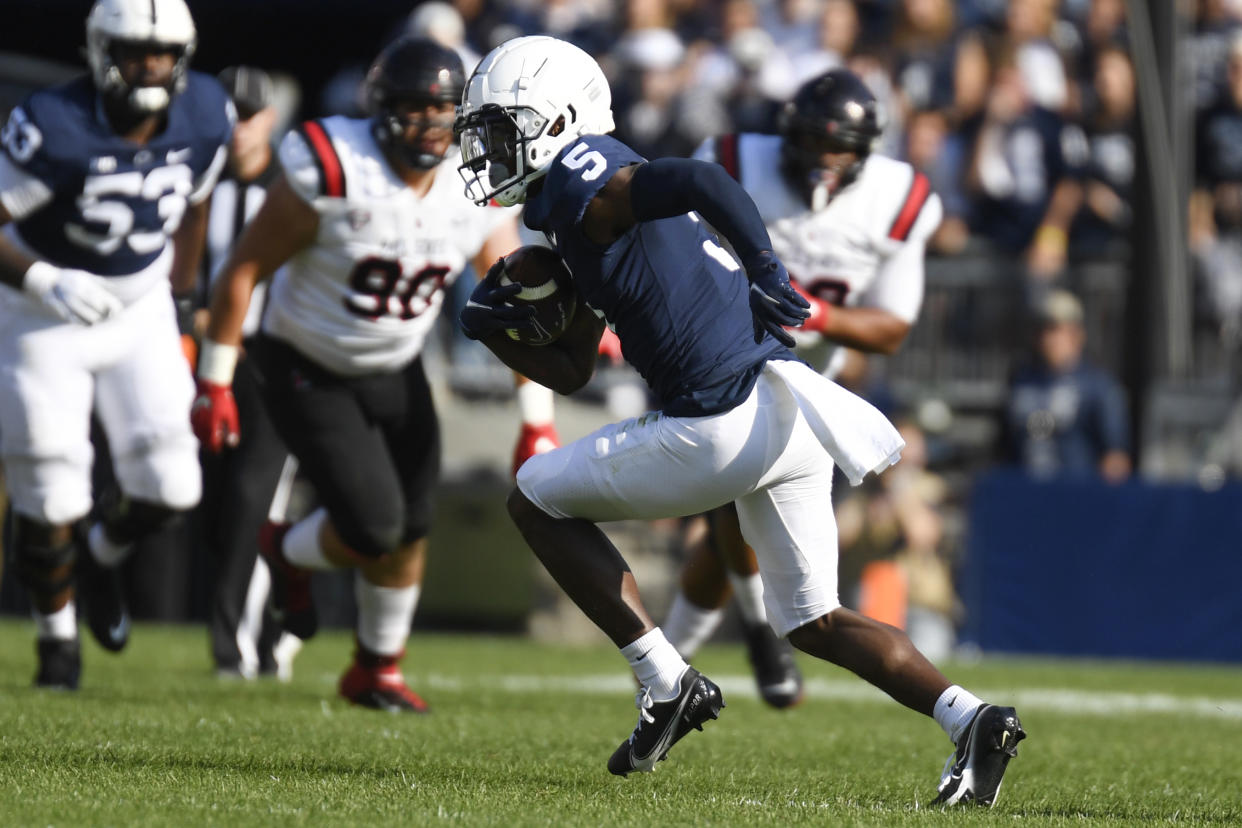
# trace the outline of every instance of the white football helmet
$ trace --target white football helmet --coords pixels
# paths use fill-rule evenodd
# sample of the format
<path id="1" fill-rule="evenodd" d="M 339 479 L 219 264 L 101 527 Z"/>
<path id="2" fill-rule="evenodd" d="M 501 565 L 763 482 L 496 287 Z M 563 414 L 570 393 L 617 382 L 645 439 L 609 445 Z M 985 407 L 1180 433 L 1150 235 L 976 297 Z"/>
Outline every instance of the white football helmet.
<path id="1" fill-rule="evenodd" d="M 86 20 L 86 54 L 96 88 L 102 93 L 122 99 L 134 113 L 145 114 L 158 112 L 166 108 L 174 95 L 185 88 L 188 64 L 196 48 L 196 29 L 185 0 L 96 0 Z M 168 86 L 130 86 L 124 80 L 112 54 L 113 45 L 117 43 L 153 44 L 170 48 L 176 53 L 176 63 Z"/>
<path id="2" fill-rule="evenodd" d="M 467 83 L 455 127 L 459 137 L 464 163 L 458 168 L 466 183 L 466 195 L 480 205 L 492 200 L 507 207 L 525 201 L 529 186 L 546 174 L 548 165 L 564 147 L 582 135 L 610 133 L 614 128 L 609 85 L 595 59 L 574 45 L 549 36 L 529 36 L 512 39 L 498 46 L 482 60 Z"/>

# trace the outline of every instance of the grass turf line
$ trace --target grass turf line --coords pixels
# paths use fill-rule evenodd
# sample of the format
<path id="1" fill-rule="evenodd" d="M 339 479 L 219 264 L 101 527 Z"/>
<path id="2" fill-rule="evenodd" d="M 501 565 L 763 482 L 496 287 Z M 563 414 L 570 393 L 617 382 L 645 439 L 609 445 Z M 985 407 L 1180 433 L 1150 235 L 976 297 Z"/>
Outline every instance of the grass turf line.
<path id="1" fill-rule="evenodd" d="M 293 683 L 219 681 L 210 674 L 205 630 L 139 625 L 127 652 L 115 657 L 85 640 L 83 688 L 74 694 L 33 691 L 33 627 L 25 621 L 0 621 L 0 825 L 636 825 L 1130 825 L 1137 824 L 1202 825 L 1242 823 L 1237 764 L 1242 718 L 1137 708 L 1115 713 L 1057 709 L 1081 699 L 1157 696 L 1234 705 L 1242 702 L 1242 668 L 1015 659 L 946 665 L 947 674 L 969 687 L 985 688 L 996 702 L 1018 693 L 1054 701 L 1021 711 L 1030 736 L 1010 770 L 997 809 L 942 812 L 928 807 L 949 743 L 933 722 L 870 694 L 816 694 L 792 712 L 767 710 L 745 686 L 746 663 L 740 646 L 709 646 L 695 664 L 734 688 L 721 719 L 682 741 L 654 774 L 618 779 L 607 774 L 604 761 L 637 721 L 624 665 L 611 648 L 560 648 L 519 639 L 414 634 L 406 661 L 407 676 L 434 708 L 431 716 L 393 716 L 349 707 L 335 696 L 335 683 L 353 648 L 348 632 L 322 633 L 299 656 Z M 810 687 L 844 688 L 859 682 L 836 668 L 800 658 Z"/>

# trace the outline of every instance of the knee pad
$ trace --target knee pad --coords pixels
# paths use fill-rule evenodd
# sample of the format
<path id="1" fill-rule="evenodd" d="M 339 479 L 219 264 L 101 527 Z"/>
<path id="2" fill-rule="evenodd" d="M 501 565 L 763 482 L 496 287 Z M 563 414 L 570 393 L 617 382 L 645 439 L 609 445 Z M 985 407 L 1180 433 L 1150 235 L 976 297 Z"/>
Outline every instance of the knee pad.
<path id="1" fill-rule="evenodd" d="M 155 532 L 174 526 L 183 518 L 185 512 L 162 505 L 149 502 L 121 497 L 105 510 L 102 521 L 109 539 L 118 544 L 132 543 Z"/>
<path id="2" fill-rule="evenodd" d="M 343 539 L 352 551 L 360 557 L 369 560 L 377 560 L 391 554 L 401 544 L 403 536 L 403 528 L 399 522 L 382 526 L 361 526 L 351 527 L 347 534 L 344 527 L 338 527 Z"/>
<path id="3" fill-rule="evenodd" d="M 17 524 L 14 534 L 14 545 L 12 557 L 15 578 L 37 599 L 48 599 L 60 593 L 72 585 L 78 544 L 72 539 L 59 545 L 42 542 L 43 538 L 33 537 L 34 533 L 22 518 L 16 518 Z"/>

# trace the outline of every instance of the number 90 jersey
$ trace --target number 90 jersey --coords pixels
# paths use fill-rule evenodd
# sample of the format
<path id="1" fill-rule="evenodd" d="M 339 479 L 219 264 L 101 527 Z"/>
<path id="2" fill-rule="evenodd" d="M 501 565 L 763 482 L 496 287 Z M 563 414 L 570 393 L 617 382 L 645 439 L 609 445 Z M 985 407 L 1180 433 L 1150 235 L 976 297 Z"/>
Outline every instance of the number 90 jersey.
<path id="1" fill-rule="evenodd" d="M 927 239 L 939 225 L 943 214 L 939 197 L 930 191 L 927 178 L 905 162 L 874 154 L 868 156 L 855 180 L 841 190 L 820 210 L 811 210 L 781 171 L 781 136 L 744 133 L 709 139 L 694 153 L 697 159 L 719 162 L 746 190 L 758 208 L 771 237 L 773 247 L 794 280 L 808 292 L 835 306 L 880 308 L 913 325 L 920 310 L 924 292 L 924 253 Z M 831 377 L 836 374 L 846 354 L 837 345 L 817 335 L 793 329 L 800 356 Z"/>
<path id="2" fill-rule="evenodd" d="M 431 189 L 421 198 L 393 171 L 371 133 L 370 120 L 337 116 L 308 122 L 285 136 L 280 147 L 280 160 L 291 187 L 320 215 L 317 238 L 274 276 L 262 330 L 282 340 L 334 373 L 347 376 L 396 371 L 418 355 L 442 307 L 445 291 L 500 223 L 514 220 L 518 208 L 478 207 L 464 196 L 453 153 L 435 169 Z"/>
<path id="3" fill-rule="evenodd" d="M 110 285 L 127 301 L 167 276 L 167 267 L 151 267 L 163 254 L 188 205 L 200 203 L 209 196 L 227 156 L 227 145 L 236 115 L 220 83 L 209 76 L 190 71 L 185 89 L 170 101 L 165 128 L 143 145 L 116 136 L 102 111 L 95 88 L 87 77 L 33 94 L 12 111 L 0 137 L 4 150 L 0 157 L 0 198 L 14 219 L 18 238 L 35 255 L 59 266 L 85 270 L 108 278 L 142 273 L 141 286 L 110 280 Z"/>

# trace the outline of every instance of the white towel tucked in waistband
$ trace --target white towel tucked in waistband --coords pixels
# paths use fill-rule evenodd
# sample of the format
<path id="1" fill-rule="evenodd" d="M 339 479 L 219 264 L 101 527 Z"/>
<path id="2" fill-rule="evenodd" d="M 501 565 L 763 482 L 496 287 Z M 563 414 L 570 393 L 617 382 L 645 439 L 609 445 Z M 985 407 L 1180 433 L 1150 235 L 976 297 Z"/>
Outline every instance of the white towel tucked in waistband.
<path id="1" fill-rule="evenodd" d="M 858 486 L 868 473 L 882 471 L 898 461 L 905 443 L 895 428 L 881 412 L 865 400 L 819 374 L 803 363 L 792 361 L 770 361 L 764 368 L 779 377 L 795 399 L 816 436 L 853 485 Z"/>

